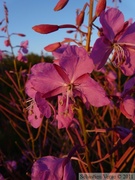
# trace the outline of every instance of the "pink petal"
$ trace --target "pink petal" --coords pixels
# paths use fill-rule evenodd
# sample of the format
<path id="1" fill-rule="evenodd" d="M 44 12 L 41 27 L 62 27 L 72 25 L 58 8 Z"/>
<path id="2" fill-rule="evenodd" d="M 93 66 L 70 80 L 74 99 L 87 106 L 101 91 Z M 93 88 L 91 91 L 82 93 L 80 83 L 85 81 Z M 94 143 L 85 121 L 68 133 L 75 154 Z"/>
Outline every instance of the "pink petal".
<path id="1" fill-rule="evenodd" d="M 69 45 L 63 44 L 61 47 L 56 50 L 52 52 L 53 56 L 57 59 L 60 59 L 63 53 L 68 46 Z"/>
<path id="2" fill-rule="evenodd" d="M 129 48 L 127 49 L 128 53 L 128 56 L 127 54 L 126 58 L 124 62 L 120 67 L 120 68 L 124 75 L 125 74 L 127 76 L 133 76 L 131 75 L 135 74 L 135 62 L 134 64 L 135 56 L 135 49 Z"/>
<path id="3" fill-rule="evenodd" d="M 32 74 L 30 76 L 30 80 L 35 90 L 44 94 L 56 89 L 64 85 L 65 83 L 64 81 L 55 68 L 53 64 L 49 63 L 40 63 L 38 64 L 33 66 L 32 70 Z"/>
<path id="4" fill-rule="evenodd" d="M 37 128 L 41 125 L 43 117 L 43 116 L 39 110 L 39 109 L 36 104 L 35 102 L 32 106 L 31 104 L 31 107 L 28 112 L 28 120 L 30 123 L 32 127 Z"/>
<path id="5" fill-rule="evenodd" d="M 75 174 L 71 165 L 71 162 L 69 161 L 65 161 L 68 159 L 66 158 L 58 158 L 51 156 L 47 156 L 39 159 L 33 164 L 31 178 L 33 180 L 46 180 L 44 179 L 51 180 L 58 180 L 62 179 L 64 180 L 68 180 L 70 179 L 75 180 L 76 178 Z"/>
<path id="6" fill-rule="evenodd" d="M 28 96 L 34 99 L 35 99 L 35 95 L 37 91 L 35 90 L 34 89 L 30 81 L 28 80 L 25 85 L 25 91 Z"/>
<path id="7" fill-rule="evenodd" d="M 37 92 L 35 98 L 35 100 L 40 111 L 46 118 L 50 118 L 51 114 L 51 109 L 48 103 L 45 98 L 42 97 L 41 93 Z"/>
<path id="8" fill-rule="evenodd" d="M 122 28 L 124 24 L 124 16 L 121 11 L 116 8 L 111 8 L 109 9 L 105 12 L 102 13 L 100 17 L 100 22 L 101 22 L 104 34 L 108 39 L 108 40 L 113 41 L 113 40 L 115 36 Z"/>
<path id="9" fill-rule="evenodd" d="M 91 73 L 93 71 L 94 67 L 93 61 L 92 61 L 87 52 L 83 47 L 79 47 L 74 45 L 70 46 L 68 46 L 63 53 L 63 54 L 59 62 L 60 65 L 65 71 L 67 73 L 70 80 L 72 82 L 80 76 L 86 73 Z"/>
<path id="10" fill-rule="evenodd" d="M 120 109 L 123 114 L 129 119 L 131 119 L 135 124 L 135 100 L 132 98 L 127 98 L 123 100 L 125 101 L 121 104 Z"/>
<path id="11" fill-rule="evenodd" d="M 106 40 L 103 36 L 102 38 L 97 39 L 92 49 L 90 56 L 96 66 L 97 70 L 98 69 L 102 68 L 105 64 L 107 60 L 113 49 L 111 46 L 111 45 L 107 39 Z"/>
<path id="12" fill-rule="evenodd" d="M 82 76 L 75 81 L 76 87 L 77 90 L 80 91 L 81 94 L 85 96 L 88 102 L 93 106 L 98 107 L 108 105 L 110 102 L 110 100 L 108 99 L 104 90 L 100 85 L 87 74 L 83 76 Z M 78 83 L 78 87 L 77 85 Z"/>
<path id="13" fill-rule="evenodd" d="M 119 41 L 119 43 L 125 43 L 123 44 L 130 43 L 127 45 L 131 45 L 135 47 L 134 43 L 135 41 L 135 22 L 129 26 L 126 30 L 125 33 L 124 33 Z"/>
<path id="14" fill-rule="evenodd" d="M 124 85 L 124 89 L 122 94 L 123 94 L 131 89 L 135 86 L 135 77 L 132 77 L 132 78 L 125 82 Z"/>
<path id="15" fill-rule="evenodd" d="M 66 107 L 66 97 L 60 96 L 58 96 L 58 113 L 56 117 L 56 118 L 58 122 L 58 129 L 64 128 L 68 128 L 71 124 L 72 123 L 74 122 L 74 117 L 73 119 L 74 114 L 72 104 L 71 102 L 68 103 L 68 107 Z"/>

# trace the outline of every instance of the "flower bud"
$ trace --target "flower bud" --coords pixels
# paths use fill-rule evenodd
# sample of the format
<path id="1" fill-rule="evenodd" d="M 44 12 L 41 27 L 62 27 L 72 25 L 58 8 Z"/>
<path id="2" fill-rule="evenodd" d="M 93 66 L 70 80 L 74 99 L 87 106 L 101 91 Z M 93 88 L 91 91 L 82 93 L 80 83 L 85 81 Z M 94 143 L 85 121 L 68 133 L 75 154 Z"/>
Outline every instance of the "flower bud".
<path id="1" fill-rule="evenodd" d="M 99 0 L 96 6 L 95 14 L 97 17 L 100 16 L 100 15 L 103 10 L 105 10 L 106 6 L 106 0 Z"/>
<path id="2" fill-rule="evenodd" d="M 59 0 L 59 1 L 54 8 L 54 11 L 58 11 L 64 8 L 68 2 L 70 0 Z"/>
<path id="3" fill-rule="evenodd" d="M 55 42 L 57 43 L 49 44 L 48 46 L 44 47 L 45 50 L 49 52 L 53 52 L 54 51 L 60 47 L 61 47 L 61 43 L 59 42 Z"/>
<path id="4" fill-rule="evenodd" d="M 76 22 L 76 24 L 79 28 L 81 26 L 84 20 L 84 18 L 85 12 L 83 11 L 81 11 L 80 14 L 77 15 Z"/>
<path id="5" fill-rule="evenodd" d="M 59 28 L 59 26 L 57 25 L 45 24 L 41 24 L 39 25 L 33 26 L 32 29 L 37 32 L 43 34 L 47 34 L 58 30 Z"/>
<path id="6" fill-rule="evenodd" d="M 8 39 L 4 41 L 5 46 L 7 46 L 7 47 L 11 45 L 9 39 Z"/>
<path id="7" fill-rule="evenodd" d="M 20 37 L 25 37 L 27 35 L 20 33 L 12 33 L 15 35 L 22 36 Z"/>

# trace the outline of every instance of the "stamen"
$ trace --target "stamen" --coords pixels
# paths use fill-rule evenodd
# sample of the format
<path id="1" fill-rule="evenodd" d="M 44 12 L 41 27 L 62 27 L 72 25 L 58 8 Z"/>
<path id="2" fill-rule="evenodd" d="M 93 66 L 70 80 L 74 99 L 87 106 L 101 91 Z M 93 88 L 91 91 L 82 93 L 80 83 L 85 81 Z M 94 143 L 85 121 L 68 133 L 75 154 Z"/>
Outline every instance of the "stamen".
<path id="1" fill-rule="evenodd" d="M 25 108 L 28 110 L 32 109 L 32 107 L 35 103 L 34 99 L 30 98 L 25 102 L 27 103 L 31 103 Z"/>
<path id="2" fill-rule="evenodd" d="M 113 48 L 114 46 L 114 52 L 113 57 L 111 61 L 112 62 L 114 66 L 119 67 L 120 66 L 125 62 L 126 58 L 125 52 L 123 48 L 123 47 L 118 44 L 114 44 Z"/>

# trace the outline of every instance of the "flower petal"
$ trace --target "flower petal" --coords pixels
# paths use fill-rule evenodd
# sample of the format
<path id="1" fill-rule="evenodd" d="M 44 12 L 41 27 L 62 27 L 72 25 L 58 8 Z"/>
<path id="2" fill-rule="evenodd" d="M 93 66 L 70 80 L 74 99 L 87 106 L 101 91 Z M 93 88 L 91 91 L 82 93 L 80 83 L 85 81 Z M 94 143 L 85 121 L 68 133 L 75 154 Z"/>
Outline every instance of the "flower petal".
<path id="1" fill-rule="evenodd" d="M 25 85 L 25 91 L 29 97 L 33 98 L 34 100 L 35 96 L 35 95 L 37 91 L 35 90 L 34 90 L 33 86 L 29 80 L 28 80 Z"/>
<path id="2" fill-rule="evenodd" d="M 96 66 L 96 67 L 98 70 L 102 68 L 105 64 L 107 60 L 113 49 L 111 46 L 111 44 L 103 37 L 98 39 L 97 39 L 92 49 L 90 56 Z"/>
<path id="3" fill-rule="evenodd" d="M 32 106 L 31 104 L 31 107 L 28 111 L 28 120 L 30 123 L 32 127 L 37 128 L 41 125 L 43 117 L 43 116 L 39 110 L 39 109 L 36 104 L 35 102 Z"/>
<path id="4" fill-rule="evenodd" d="M 79 78 L 75 81 L 76 87 L 77 90 L 81 92 L 81 94 L 85 96 L 86 97 L 88 102 L 93 106 L 98 107 L 102 106 L 107 105 L 110 103 L 110 100 L 108 99 L 104 90 L 100 85 L 87 74 L 85 75 L 84 75 Z M 77 85 L 78 83 L 78 87 Z"/>
<path id="5" fill-rule="evenodd" d="M 43 98 L 41 93 L 37 92 L 35 98 L 35 100 L 40 111 L 46 118 L 50 118 L 51 114 L 51 109 L 48 103 L 45 98 Z"/>
<path id="6" fill-rule="evenodd" d="M 70 102 L 68 103 L 68 107 L 66 107 L 66 97 L 60 96 L 58 96 L 58 113 L 56 117 L 56 118 L 58 121 L 58 129 L 64 128 L 68 128 L 71 124 L 72 123 L 74 122 L 73 118 L 74 119 L 73 115 L 74 116 L 73 108 L 72 107 L 72 103 Z"/>
<path id="7" fill-rule="evenodd" d="M 129 26 L 126 30 L 125 33 L 124 33 L 119 41 L 119 43 L 124 43 L 126 46 L 126 43 L 129 43 L 127 45 L 130 45 L 135 47 L 135 22 Z"/>
<path id="8" fill-rule="evenodd" d="M 121 64 L 120 68 L 124 75 L 125 74 L 127 76 L 133 76 L 131 75 L 135 74 L 135 62 L 134 64 L 135 56 L 135 49 L 129 48 L 128 48 L 127 52 L 128 50 L 128 54 L 127 55 L 125 54 L 126 55 L 126 59 L 122 65 Z"/>
<path id="9" fill-rule="evenodd" d="M 134 88 L 135 84 L 135 77 L 132 77 L 132 78 L 128 80 L 128 81 L 124 83 L 124 89 L 122 93 L 123 94 L 132 89 L 133 86 Z"/>
<path id="10" fill-rule="evenodd" d="M 132 98 L 125 98 L 123 103 L 121 104 L 120 109 L 123 114 L 129 119 L 131 119 L 135 124 L 135 100 Z"/>
<path id="11" fill-rule="evenodd" d="M 59 63 L 60 65 L 65 71 L 68 74 L 69 78 L 71 81 L 72 82 L 80 76 L 86 73 L 91 73 L 93 71 L 94 67 L 93 61 L 91 59 L 88 55 L 87 51 L 82 47 L 79 47 L 75 45 L 71 45 L 73 46 L 68 46 L 63 53 L 62 57 L 61 58 Z"/>
<path id="12" fill-rule="evenodd" d="M 105 11 L 101 13 L 100 20 L 100 22 L 102 25 L 104 35 L 112 42 L 115 36 L 122 28 L 124 24 L 124 16 L 122 12 L 116 8 L 112 8 L 108 9 L 105 13 Z"/>
<path id="13" fill-rule="evenodd" d="M 65 161 L 68 159 L 66 158 L 57 158 L 53 156 L 46 156 L 39 159 L 33 164 L 32 169 L 31 179 L 34 180 L 46 180 L 44 179 L 51 180 L 57 180 L 62 179 L 67 180 L 71 179 L 74 180 L 76 179 L 75 174 L 74 172 L 70 161 Z"/>
<path id="14" fill-rule="evenodd" d="M 32 73 L 29 78 L 35 90 L 44 94 L 56 89 L 59 87 L 63 86 L 64 82 L 65 83 L 62 77 L 61 77 L 56 69 L 53 64 L 49 63 L 41 63 L 37 64 L 33 66 L 31 71 Z"/>

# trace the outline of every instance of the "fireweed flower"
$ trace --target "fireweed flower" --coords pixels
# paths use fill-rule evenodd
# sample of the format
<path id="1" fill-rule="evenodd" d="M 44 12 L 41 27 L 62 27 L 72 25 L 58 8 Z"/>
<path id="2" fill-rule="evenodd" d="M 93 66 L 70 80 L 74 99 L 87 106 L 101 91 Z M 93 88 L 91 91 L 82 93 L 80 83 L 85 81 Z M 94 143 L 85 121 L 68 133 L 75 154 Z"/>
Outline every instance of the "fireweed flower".
<path id="1" fill-rule="evenodd" d="M 20 47 L 20 49 L 18 51 L 17 60 L 22 62 L 27 63 L 28 61 L 27 57 L 23 55 L 28 53 L 28 40 L 27 40 L 23 42 L 21 42 Z"/>
<path id="2" fill-rule="evenodd" d="M 102 24 L 102 28 L 101 37 L 97 39 L 94 45 L 90 56 L 93 60 L 96 67 L 98 69 L 102 68 L 108 59 L 109 55 L 113 53 L 112 63 L 116 66 L 120 68 L 125 75 L 129 76 L 134 74 L 135 72 L 135 65 L 134 61 L 135 57 L 135 43 L 134 45 L 135 39 L 135 23 L 132 23 L 129 21 L 124 22 L 124 16 L 121 11 L 115 8 L 111 8 L 106 11 L 107 12 L 104 11 L 101 13 L 100 18 L 100 23 Z"/>
<path id="3" fill-rule="evenodd" d="M 63 97 L 63 101 L 64 103 L 66 97 L 66 105 L 65 109 L 63 113 L 68 112 L 70 112 L 69 107 L 70 101 L 75 102 L 75 97 L 80 97 L 87 108 L 90 104 L 91 105 L 98 107 L 106 105 L 110 103 L 109 99 L 106 96 L 105 92 L 101 86 L 94 80 L 90 77 L 89 73 L 91 73 L 94 68 L 93 62 L 92 62 L 84 48 L 73 45 L 74 46 L 69 46 L 65 48 L 65 49 L 60 57 L 59 62 L 58 64 L 53 63 L 41 63 L 37 64 L 32 67 L 28 82 L 29 80 L 35 90 L 36 91 L 42 94 L 42 97 L 47 98 L 61 94 Z"/>
<path id="4" fill-rule="evenodd" d="M 28 40 L 27 40 L 23 42 L 21 42 L 20 47 L 23 53 L 26 54 L 28 53 Z"/>
<path id="5" fill-rule="evenodd" d="M 21 62 L 27 63 L 29 61 L 27 59 L 19 49 L 18 51 L 17 60 Z"/>
<path id="6" fill-rule="evenodd" d="M 46 156 L 39 159 L 33 164 L 32 168 L 31 179 L 34 180 L 46 180 L 44 179 L 51 180 L 68 180 L 70 179 L 75 180 L 76 178 L 76 176 L 73 169 L 69 158 L 68 157 L 62 158 L 58 158 L 51 156 Z"/>
<path id="7" fill-rule="evenodd" d="M 120 109 L 122 113 L 127 117 L 125 118 L 131 119 L 135 124 L 135 77 L 133 77 L 124 84 L 124 89 L 121 95 L 121 99 L 122 97 L 120 104 Z"/>

